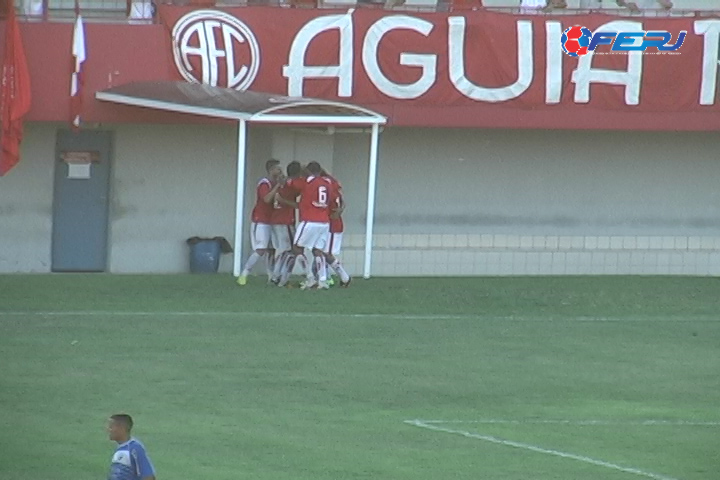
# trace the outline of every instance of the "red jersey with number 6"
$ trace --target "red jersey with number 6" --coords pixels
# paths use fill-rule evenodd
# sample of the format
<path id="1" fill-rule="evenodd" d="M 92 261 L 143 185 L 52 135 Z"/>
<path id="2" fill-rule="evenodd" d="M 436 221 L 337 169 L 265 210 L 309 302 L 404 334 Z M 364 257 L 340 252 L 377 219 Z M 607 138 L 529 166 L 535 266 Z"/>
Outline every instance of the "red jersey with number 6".
<path id="1" fill-rule="evenodd" d="M 264 203 L 264 196 L 268 194 L 271 191 L 272 187 L 270 180 L 266 178 L 262 178 L 258 183 L 256 191 L 256 203 L 252 213 L 252 222 L 256 223 L 269 224 L 271 223 L 273 210 L 273 203 Z"/>
<path id="2" fill-rule="evenodd" d="M 336 196 L 334 183 L 329 179 L 325 177 L 308 176 L 310 177 L 294 179 L 289 183 L 301 197 L 299 204 L 299 211 L 300 221 L 323 223 L 329 223 L 330 205 L 334 201 Z"/>

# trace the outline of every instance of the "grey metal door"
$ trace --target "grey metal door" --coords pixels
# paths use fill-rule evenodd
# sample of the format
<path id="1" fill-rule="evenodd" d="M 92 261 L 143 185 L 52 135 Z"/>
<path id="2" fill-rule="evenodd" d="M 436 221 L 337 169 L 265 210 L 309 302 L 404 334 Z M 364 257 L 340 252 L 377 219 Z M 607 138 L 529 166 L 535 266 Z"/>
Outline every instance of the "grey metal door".
<path id="1" fill-rule="evenodd" d="M 112 147 L 112 136 L 110 132 L 96 131 L 86 131 L 74 132 L 58 129 L 56 140 L 56 151 L 54 185 L 51 270 L 55 272 L 105 272 L 107 264 L 108 220 L 110 165 Z"/>

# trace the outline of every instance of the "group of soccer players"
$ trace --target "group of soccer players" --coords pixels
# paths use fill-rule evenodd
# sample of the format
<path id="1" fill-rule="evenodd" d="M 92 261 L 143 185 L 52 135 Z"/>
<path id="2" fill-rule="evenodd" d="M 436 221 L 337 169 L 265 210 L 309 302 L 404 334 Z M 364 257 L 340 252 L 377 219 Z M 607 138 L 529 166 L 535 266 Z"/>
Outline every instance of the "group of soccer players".
<path id="1" fill-rule="evenodd" d="M 283 173 L 279 160 L 270 159 L 266 163 L 267 176 L 258 181 L 256 193 L 256 203 L 252 212 L 251 225 L 251 240 L 253 252 L 248 259 L 237 281 L 238 285 L 246 285 L 247 277 L 257 261 L 264 257 L 267 267 L 268 283 L 283 287 L 287 285 L 296 263 L 305 271 L 306 280 L 300 284 L 302 289 L 327 289 L 334 283 L 328 272 L 329 267 L 339 276 L 340 286 L 347 287 L 351 279 L 337 258 L 340 254 L 343 228 L 342 213 L 345 207 L 341 184 L 324 170 L 318 162 L 311 162 L 304 166 L 294 160 L 287 165 L 287 177 Z M 306 249 L 313 253 L 311 262 L 305 255 Z M 299 224 L 295 229 L 296 209 L 299 213 Z"/>

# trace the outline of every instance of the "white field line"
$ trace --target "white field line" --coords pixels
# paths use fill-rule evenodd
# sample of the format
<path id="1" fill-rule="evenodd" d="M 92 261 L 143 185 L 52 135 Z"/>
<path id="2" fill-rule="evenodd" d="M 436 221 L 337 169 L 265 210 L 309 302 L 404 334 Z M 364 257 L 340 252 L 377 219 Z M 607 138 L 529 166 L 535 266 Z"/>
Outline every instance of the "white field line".
<path id="1" fill-rule="evenodd" d="M 552 419 L 545 420 L 541 419 L 483 419 L 479 420 L 416 420 L 426 424 L 502 424 L 525 425 L 557 425 L 580 426 L 720 426 L 720 421 L 673 420 L 661 420 L 657 419 L 621 421 L 617 420 L 574 420 Z"/>
<path id="2" fill-rule="evenodd" d="M 465 431 L 446 428 L 424 422 L 420 420 L 410 420 L 405 422 L 407 424 L 435 431 L 458 435 L 491 443 L 558 457 L 582 462 L 618 471 L 632 474 L 656 480 L 679 480 L 674 478 L 641 470 L 633 467 L 624 467 L 619 465 L 588 457 L 546 448 L 534 445 L 502 439 L 495 437 Z"/>
<path id="3" fill-rule="evenodd" d="M 589 316 L 562 317 L 556 316 L 502 316 L 484 315 L 480 313 L 476 315 L 375 313 L 361 314 L 314 312 L 259 312 L 237 311 L 123 311 L 101 310 L 94 311 L 82 310 L 80 311 L 0 311 L 0 317 L 20 317 L 106 316 L 115 316 L 124 317 L 139 316 L 220 317 L 224 316 L 245 317 L 284 317 L 307 318 L 345 318 L 368 319 L 436 320 L 478 320 L 476 319 L 503 321 L 532 322 L 557 321 L 598 323 L 606 322 L 720 322 L 720 317 L 714 316 L 694 316 L 690 318 L 674 316 L 595 317 Z"/>

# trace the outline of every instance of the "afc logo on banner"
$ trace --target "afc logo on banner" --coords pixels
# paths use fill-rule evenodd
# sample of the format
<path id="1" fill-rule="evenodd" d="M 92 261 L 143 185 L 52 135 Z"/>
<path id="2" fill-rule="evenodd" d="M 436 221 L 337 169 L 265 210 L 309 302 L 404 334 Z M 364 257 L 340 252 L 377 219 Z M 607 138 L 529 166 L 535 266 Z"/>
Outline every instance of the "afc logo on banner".
<path id="1" fill-rule="evenodd" d="M 190 82 L 242 90 L 247 89 L 254 81 L 260 66 L 260 49 L 256 38 L 248 26 L 234 16 L 216 10 L 196 10 L 182 17 L 175 25 L 172 32 L 174 60 L 178 70 L 184 79 Z"/>
<path id="2" fill-rule="evenodd" d="M 680 31 L 675 44 L 671 44 L 672 34 L 667 31 L 625 32 L 608 32 L 600 31 L 594 33 L 586 27 L 578 25 L 574 25 L 563 32 L 561 39 L 561 46 L 566 54 L 573 57 L 583 56 L 590 52 L 595 52 L 599 45 L 612 45 L 611 52 L 618 52 L 645 51 L 649 48 L 657 48 L 657 53 L 668 52 L 674 52 L 681 48 L 688 31 Z"/>

